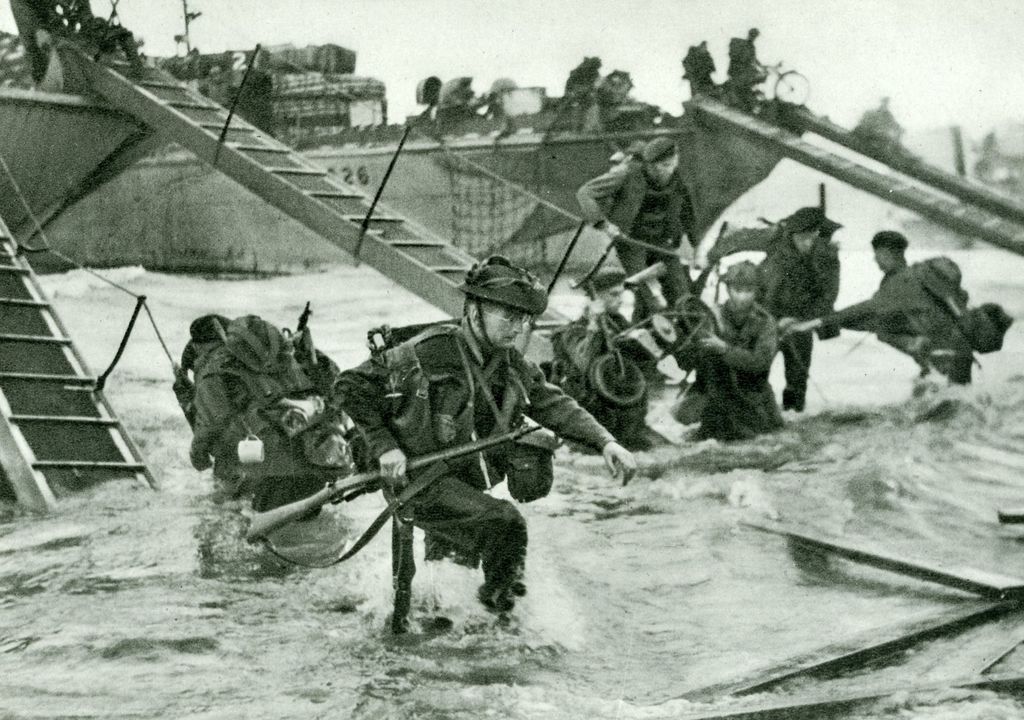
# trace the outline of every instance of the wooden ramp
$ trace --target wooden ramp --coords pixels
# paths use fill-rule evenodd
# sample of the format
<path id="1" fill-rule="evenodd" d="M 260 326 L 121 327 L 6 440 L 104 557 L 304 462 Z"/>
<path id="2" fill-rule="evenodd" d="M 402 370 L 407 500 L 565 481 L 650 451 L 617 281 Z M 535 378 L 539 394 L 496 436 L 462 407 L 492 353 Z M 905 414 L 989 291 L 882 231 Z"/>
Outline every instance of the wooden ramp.
<path id="1" fill-rule="evenodd" d="M 700 120 L 720 129 L 726 129 L 761 144 L 767 149 L 780 152 L 787 157 L 899 206 L 912 210 L 924 217 L 957 232 L 978 238 L 1017 254 L 1024 254 L 1024 226 L 987 210 L 950 198 L 946 194 L 895 175 L 889 175 L 872 169 L 864 163 L 842 157 L 830 151 L 807 142 L 795 133 L 706 97 L 699 97 L 687 102 L 687 110 L 698 114 Z"/>
<path id="2" fill-rule="evenodd" d="M 82 73 L 92 91 L 116 109 L 128 115 L 166 140 L 176 142 L 344 251 L 355 253 L 362 221 L 369 208 L 371 198 L 310 162 L 298 153 L 235 116 L 221 143 L 219 138 L 229 119 L 227 110 L 161 71 L 147 67 L 144 77 L 131 81 L 114 68 L 95 63 L 74 46 L 65 42 L 60 49 L 62 63 Z M 379 205 L 359 252 L 361 260 L 391 279 L 452 316 L 461 316 L 464 297 L 457 287 L 476 258 Z M 565 320 L 549 310 L 541 325 L 559 323 Z"/>
<path id="3" fill-rule="evenodd" d="M 15 245 L 5 224 L 0 219 L 0 470 L 20 504 L 36 511 L 51 510 L 60 494 L 112 478 L 136 478 L 154 486 L 154 480 L 137 450 L 101 392 L 95 390 L 95 380 L 38 283 L 29 263 L 15 253 Z"/>
<path id="4" fill-rule="evenodd" d="M 929 164 L 907 153 L 889 152 L 861 141 L 851 132 L 825 118 L 815 115 L 802 108 L 797 117 L 807 130 L 885 165 L 905 175 L 997 215 L 1019 223 L 1024 222 L 1024 206 L 1010 198 L 982 184 L 968 180 Z"/>

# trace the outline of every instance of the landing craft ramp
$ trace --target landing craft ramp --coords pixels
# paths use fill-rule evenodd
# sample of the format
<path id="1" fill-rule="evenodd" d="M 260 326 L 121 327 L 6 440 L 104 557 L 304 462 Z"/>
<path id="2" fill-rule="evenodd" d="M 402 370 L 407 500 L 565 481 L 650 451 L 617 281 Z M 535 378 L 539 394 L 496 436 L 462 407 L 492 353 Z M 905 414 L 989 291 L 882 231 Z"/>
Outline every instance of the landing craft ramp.
<path id="1" fill-rule="evenodd" d="M 792 132 L 707 97 L 698 97 L 688 102 L 688 108 L 698 115 L 698 120 L 740 135 L 769 149 L 897 205 L 914 211 L 926 218 L 960 233 L 976 237 L 1017 254 L 1024 254 L 1024 226 L 993 212 L 953 199 L 933 189 L 894 175 L 888 175 L 872 169 L 862 162 L 844 158 L 828 150 L 813 145 Z"/>
<path id="2" fill-rule="evenodd" d="M 890 152 L 861 140 L 852 132 L 830 121 L 801 108 L 795 118 L 806 130 L 888 166 L 901 173 L 949 194 L 961 200 L 1018 222 L 1024 222 L 1024 206 L 1017 202 L 985 186 L 950 173 L 898 149 Z"/>
<path id="3" fill-rule="evenodd" d="M 62 64 L 79 71 L 94 94 L 166 140 L 176 142 L 218 169 L 273 206 L 291 216 L 342 250 L 355 253 L 362 224 L 371 200 L 361 192 L 313 164 L 288 147 L 234 116 L 222 142 L 218 139 L 228 122 L 229 111 L 159 70 L 147 67 L 136 83 L 112 68 L 95 62 L 67 42 L 60 49 Z M 453 316 L 460 316 L 464 297 L 457 288 L 475 258 L 379 205 L 360 248 L 360 258 L 378 271 Z M 543 322 L 556 324 L 561 319 L 549 310 Z"/>
<path id="4" fill-rule="evenodd" d="M 95 389 L 95 377 L 90 377 L 84 361 L 40 287 L 30 266 L 16 251 L 15 244 L 4 222 L 0 219 L 0 479 L 6 477 L 20 505 L 43 512 L 52 508 L 58 495 L 103 480 L 119 477 L 135 478 L 153 485 L 154 479 L 101 391 Z"/>

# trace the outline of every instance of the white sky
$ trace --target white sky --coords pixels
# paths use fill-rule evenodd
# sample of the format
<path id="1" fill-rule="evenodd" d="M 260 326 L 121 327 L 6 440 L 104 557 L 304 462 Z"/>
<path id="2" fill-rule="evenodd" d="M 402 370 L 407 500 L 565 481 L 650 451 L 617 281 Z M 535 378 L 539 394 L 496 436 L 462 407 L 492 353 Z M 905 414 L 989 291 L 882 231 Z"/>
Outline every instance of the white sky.
<path id="1" fill-rule="evenodd" d="M 762 32 L 758 45 L 760 59 L 802 71 L 812 82 L 811 108 L 849 125 L 882 96 L 891 96 L 894 114 L 908 127 L 918 128 L 959 123 L 975 135 L 1004 120 L 1024 120 L 1024 86 L 1018 74 L 1024 66 L 1024 2 L 1016 0 L 514 0 L 189 0 L 191 9 L 204 14 L 193 26 L 192 43 L 204 52 L 249 48 L 255 45 L 336 43 L 358 51 L 357 72 L 385 81 L 393 120 L 415 111 L 414 86 L 421 77 L 469 75 L 480 93 L 497 77 L 511 77 L 522 86 L 546 86 L 550 95 L 560 95 L 567 74 L 586 54 L 602 57 L 604 72 L 619 68 L 632 72 L 635 96 L 677 112 L 686 92 L 679 63 L 688 46 L 707 38 L 724 80 L 727 41 L 756 25 Z M 182 29 L 181 0 L 121 0 L 119 11 L 125 25 L 144 38 L 149 55 L 174 54 L 173 36 Z M 1 3 L 0 29 L 15 30 L 9 7 Z M 93 0 L 97 14 L 109 9 L 108 0 Z"/>

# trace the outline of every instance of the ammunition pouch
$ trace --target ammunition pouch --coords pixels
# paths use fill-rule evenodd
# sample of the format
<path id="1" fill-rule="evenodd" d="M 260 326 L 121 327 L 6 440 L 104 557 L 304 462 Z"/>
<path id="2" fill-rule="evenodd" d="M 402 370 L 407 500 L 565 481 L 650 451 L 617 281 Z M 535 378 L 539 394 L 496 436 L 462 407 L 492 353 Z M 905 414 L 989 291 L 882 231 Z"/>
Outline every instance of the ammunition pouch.
<path id="1" fill-rule="evenodd" d="M 553 453 L 559 442 L 555 434 L 542 428 L 515 441 L 507 456 L 505 472 L 507 477 L 509 492 L 516 501 L 526 503 L 542 498 L 548 495 L 553 485 Z"/>

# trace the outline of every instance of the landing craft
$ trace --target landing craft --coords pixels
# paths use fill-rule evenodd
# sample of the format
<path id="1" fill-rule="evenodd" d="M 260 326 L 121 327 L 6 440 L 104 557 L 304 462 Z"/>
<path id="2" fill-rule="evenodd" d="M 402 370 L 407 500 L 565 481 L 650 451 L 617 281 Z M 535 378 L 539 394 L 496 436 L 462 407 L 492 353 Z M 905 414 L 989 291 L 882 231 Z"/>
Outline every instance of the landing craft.
<path id="1" fill-rule="evenodd" d="M 70 41 L 57 41 L 49 70 L 67 82 L 55 93 L 0 92 L 0 120 L 13 131 L 4 137 L 3 213 L 29 248 L 43 239 L 33 217 L 56 227 L 76 202 L 123 172 L 131 161 L 173 140 L 342 250 L 353 251 L 370 198 L 344 178 L 332 177 L 266 133 L 244 121 L 225 129 L 227 111 L 152 67 L 135 76 L 125 66 L 97 64 Z M 32 281 L 33 271 L 5 236 L 0 265 L 6 319 L 20 317 L 15 327 L 0 327 L 0 386 L 3 391 L 0 448 L 7 480 L 36 482 L 53 461 L 64 465 L 69 483 L 82 482 L 82 468 L 128 471 L 144 480 L 148 475 L 118 423 L 96 394 L 55 314 Z M 719 190 L 738 193 L 761 178 L 781 156 L 791 157 L 951 226 L 1021 253 L 1022 231 L 1011 205 L 970 200 L 954 181 L 937 176 L 932 184 L 962 199 L 958 204 L 805 143 L 796 130 L 839 133 L 804 116 L 805 125 L 795 125 L 799 112 L 780 125 L 770 112 L 744 113 L 712 97 L 695 97 L 677 126 L 660 132 L 678 133 L 684 156 L 693 158 L 694 172 L 719 171 L 729 183 Z M 687 696 L 745 694 L 806 675 L 852 668 L 911 646 L 915 641 L 957 631 L 997 617 L 1019 619 L 1022 581 L 961 568 L 948 568 L 782 528 L 763 528 L 805 549 L 825 552 L 981 596 L 979 600 L 955 596 L 955 607 L 908 624 L 873 631 L 871 636 L 797 656 L 712 688 L 694 688 Z M 451 291 L 473 258 L 467 251 L 411 223 L 398 213 L 381 213 L 364 247 L 364 260 L 447 312 L 456 312 L 458 296 Z M 714 717 L 791 717 L 795 711 L 848 706 L 907 688 L 889 685 L 858 693 L 807 695 L 718 711 Z M 45 457 L 43 453 L 65 451 L 68 445 L 95 448 L 95 438 L 61 444 L 62 433 L 47 428 L 65 425 L 108 433 L 113 447 L 110 458 Z M 1022 677 L 987 674 L 1004 655 L 989 653 L 982 662 L 951 658 L 972 671 L 957 686 L 1020 690 Z M 21 401 L 39 403 L 32 413 L 9 406 L 17 383 L 55 388 L 55 396 L 29 390 L 20 395 Z M 706 228 L 722 209 L 696 191 Z M 195 245 L 148 247 L 157 267 L 161 258 Z M 82 408 L 71 414 L 64 394 L 75 385 Z M 906 164 L 903 171 L 920 179 L 923 168 Z M 197 269 L 217 254 L 197 255 Z M 54 137 L 75 139 L 69 146 L 51 142 Z M 899 160 L 885 154 L 881 160 L 895 166 Z M 132 261 L 115 253 L 108 261 Z M 68 251 L 83 249 L 67 242 Z"/>

